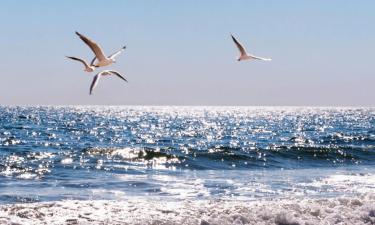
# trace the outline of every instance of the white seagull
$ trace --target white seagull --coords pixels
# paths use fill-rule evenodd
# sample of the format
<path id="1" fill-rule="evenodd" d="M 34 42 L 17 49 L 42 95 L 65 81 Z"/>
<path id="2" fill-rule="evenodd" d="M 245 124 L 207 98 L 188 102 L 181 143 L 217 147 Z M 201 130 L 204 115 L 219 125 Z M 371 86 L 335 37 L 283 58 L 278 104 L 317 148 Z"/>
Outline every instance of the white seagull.
<path id="1" fill-rule="evenodd" d="M 94 58 L 90 64 L 90 65 L 84 60 L 76 57 L 66 56 L 67 58 L 81 62 L 83 65 L 84 63 L 85 68 L 84 71 L 89 72 L 93 72 L 95 69 L 94 62 L 96 58 Z"/>
<path id="2" fill-rule="evenodd" d="M 264 58 L 256 56 L 249 54 L 240 42 L 236 40 L 236 39 L 232 34 L 231 36 L 234 42 L 238 48 L 240 52 L 240 55 L 238 59 L 237 59 L 238 61 L 245 60 L 257 59 L 258 60 L 270 61 L 272 59 L 268 58 Z"/>
<path id="3" fill-rule="evenodd" d="M 76 33 L 80 38 L 80 39 L 88 45 L 94 53 L 95 55 L 94 62 L 96 57 L 98 59 L 98 63 L 93 66 L 97 67 L 101 67 L 109 65 L 116 62 L 115 57 L 122 53 L 126 47 L 127 46 L 122 47 L 122 48 L 111 55 L 107 57 L 105 55 L 101 47 L 95 42 L 91 40 L 85 36 L 77 32 Z"/>
<path id="4" fill-rule="evenodd" d="M 100 72 L 94 76 L 93 80 L 90 87 L 90 95 L 91 95 L 93 90 L 97 85 L 101 76 L 114 75 L 115 75 L 127 82 L 128 82 L 119 72 L 112 70 L 105 70 L 101 72 Z"/>

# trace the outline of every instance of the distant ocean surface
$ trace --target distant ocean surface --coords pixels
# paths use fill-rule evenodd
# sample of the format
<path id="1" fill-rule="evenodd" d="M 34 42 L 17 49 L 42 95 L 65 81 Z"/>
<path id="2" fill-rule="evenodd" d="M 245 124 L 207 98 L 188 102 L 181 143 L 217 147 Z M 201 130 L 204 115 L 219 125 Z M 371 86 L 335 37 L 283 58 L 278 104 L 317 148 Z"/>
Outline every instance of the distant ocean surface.
<path id="1" fill-rule="evenodd" d="M 215 200 L 247 201 L 295 198 L 324 198 L 371 193 L 375 190 L 375 108 L 241 107 L 124 107 L 92 106 L 10 107 L 2 106 L 0 110 L 0 204 L 39 202 L 69 200 L 124 200 L 135 197 L 142 199 L 155 198 L 163 201 L 190 200 L 194 201 Z"/>

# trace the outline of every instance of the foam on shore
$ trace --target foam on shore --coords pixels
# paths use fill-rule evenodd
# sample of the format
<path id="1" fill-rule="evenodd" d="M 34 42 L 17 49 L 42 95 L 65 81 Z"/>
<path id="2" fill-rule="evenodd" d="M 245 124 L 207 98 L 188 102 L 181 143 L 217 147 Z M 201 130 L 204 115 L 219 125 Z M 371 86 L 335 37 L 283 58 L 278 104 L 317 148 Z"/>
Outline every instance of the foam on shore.
<path id="1" fill-rule="evenodd" d="M 368 194 L 356 197 L 346 197 L 326 199 L 291 199 L 248 201 L 213 200 L 159 201 L 155 199 L 133 197 L 126 201 L 109 201 L 103 200 L 89 201 L 68 200 L 64 201 L 5 205 L 0 206 L 0 224 L 144 224 L 186 224 L 215 225 L 236 224 L 257 224 L 300 225 L 333 224 L 375 224 L 375 194 Z"/>

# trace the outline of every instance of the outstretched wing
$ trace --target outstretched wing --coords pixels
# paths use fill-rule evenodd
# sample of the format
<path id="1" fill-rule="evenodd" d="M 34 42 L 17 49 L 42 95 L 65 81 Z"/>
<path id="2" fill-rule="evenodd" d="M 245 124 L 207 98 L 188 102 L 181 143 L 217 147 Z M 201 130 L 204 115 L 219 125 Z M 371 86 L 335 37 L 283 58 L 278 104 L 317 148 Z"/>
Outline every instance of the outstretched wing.
<path id="1" fill-rule="evenodd" d="M 113 70 L 109 70 L 108 72 L 117 76 L 127 82 L 129 82 L 118 72 Z"/>
<path id="2" fill-rule="evenodd" d="M 96 59 L 97 59 L 96 55 L 92 60 L 90 64 L 92 66 L 96 66 L 94 64 Z"/>
<path id="3" fill-rule="evenodd" d="M 92 92 L 97 85 L 102 74 L 102 72 L 99 73 L 94 76 L 94 77 L 90 87 L 90 94 L 91 96 Z"/>
<path id="4" fill-rule="evenodd" d="M 122 53 L 126 48 L 126 46 L 123 47 L 119 50 L 109 56 L 108 58 L 113 59 L 118 55 Z"/>
<path id="5" fill-rule="evenodd" d="M 273 59 L 269 58 L 264 58 L 252 55 L 249 55 L 251 58 L 265 61 L 270 61 Z"/>
<path id="6" fill-rule="evenodd" d="M 242 44 L 238 41 L 237 40 L 232 34 L 231 36 L 234 42 L 239 50 L 242 56 L 243 54 L 243 56 L 247 55 L 246 49 L 244 48 Z"/>
<path id="7" fill-rule="evenodd" d="M 66 56 L 67 58 L 78 61 L 82 63 L 83 63 L 86 68 L 89 67 L 89 66 L 86 61 L 85 61 L 82 59 L 75 57 Z"/>
<path id="8" fill-rule="evenodd" d="M 101 48 L 98 44 L 85 36 L 77 32 L 76 33 L 80 38 L 81 40 L 87 44 L 94 53 L 97 58 L 101 61 L 101 60 L 105 60 L 106 57 L 105 56 L 102 49 Z"/>

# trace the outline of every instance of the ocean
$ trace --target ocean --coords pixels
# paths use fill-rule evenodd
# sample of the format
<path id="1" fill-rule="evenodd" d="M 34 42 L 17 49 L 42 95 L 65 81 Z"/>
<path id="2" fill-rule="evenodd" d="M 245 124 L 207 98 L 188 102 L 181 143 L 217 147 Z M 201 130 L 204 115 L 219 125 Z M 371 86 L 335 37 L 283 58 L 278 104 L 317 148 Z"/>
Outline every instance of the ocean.
<path id="1" fill-rule="evenodd" d="M 244 224 L 349 224 L 375 224 L 375 108 L 285 107 L 219 107 L 133 106 L 1 106 L 0 111 L 0 223 L 39 224 Z"/>

